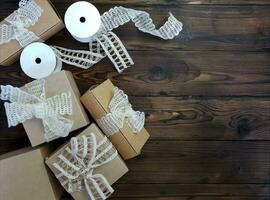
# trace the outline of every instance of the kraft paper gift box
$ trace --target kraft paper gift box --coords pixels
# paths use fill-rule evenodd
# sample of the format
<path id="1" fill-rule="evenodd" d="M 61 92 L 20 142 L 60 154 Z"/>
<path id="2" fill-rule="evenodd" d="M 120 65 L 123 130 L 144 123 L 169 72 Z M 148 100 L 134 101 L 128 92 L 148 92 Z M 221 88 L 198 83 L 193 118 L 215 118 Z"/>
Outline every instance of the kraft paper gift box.
<path id="1" fill-rule="evenodd" d="M 72 106 L 72 115 L 65 115 L 66 118 L 73 121 L 73 125 L 70 132 L 86 126 L 90 123 L 87 115 L 80 101 L 80 96 L 81 96 L 75 81 L 71 72 L 63 70 L 52 75 L 45 78 L 45 93 L 48 98 L 66 92 L 71 92 Z M 44 135 L 44 127 L 40 119 L 30 119 L 23 123 L 24 128 L 32 145 L 32 146 L 36 146 L 46 142 Z"/>
<path id="2" fill-rule="evenodd" d="M 113 193 L 112 184 L 119 180 L 122 176 L 128 172 L 128 169 L 121 157 L 118 155 L 117 151 L 108 139 L 94 123 L 93 123 L 77 136 L 75 142 L 73 138 L 53 153 L 46 161 L 46 163 L 61 183 L 64 188 L 70 193 L 75 200 L 104 199 L 108 197 Z"/>
<path id="3" fill-rule="evenodd" d="M 62 21 L 60 16 L 54 8 L 50 0 L 35 0 L 36 3 L 43 11 L 38 19 L 34 25 L 30 25 L 30 27 L 26 28 L 27 30 L 32 32 L 40 39 L 44 41 L 45 41 L 51 37 L 64 28 L 64 24 Z M 0 39 L 0 65 L 8 66 L 15 62 L 19 57 L 20 54 L 23 49 L 23 48 L 20 44 L 16 39 L 11 39 L 10 41 L 2 44 Z M 9 25 L 11 24 L 5 21 L 7 20 L 2 19 L 4 20 L 0 23 L 0 27 L 4 24 Z M 15 11 L 18 8 L 14 8 Z M 4 35 L 4 31 L 2 34 Z M 32 1 L 34 0 L 29 0 Z M 36 9 L 31 9 L 34 10 Z"/>
<path id="4" fill-rule="evenodd" d="M 109 79 L 97 86 L 88 90 L 81 98 L 82 103 L 91 114 L 105 134 L 106 134 L 124 159 L 125 160 L 132 158 L 140 154 L 142 148 L 148 139 L 150 135 L 144 127 L 144 113 L 133 111 L 139 115 L 135 117 L 133 123 L 135 127 L 131 128 L 129 121 L 126 116 L 122 116 L 123 124 L 122 127 L 118 127 L 117 123 L 118 119 L 111 119 L 110 115 L 112 114 L 109 107 L 111 101 L 115 93 L 116 88 Z M 115 130 L 111 132 L 108 130 L 108 124 L 113 122 L 109 127 Z M 117 89 L 120 93 L 124 94 L 121 90 Z M 118 112 L 117 109 L 117 105 L 115 111 Z M 136 126 L 140 126 L 139 130 Z M 108 116 L 108 119 L 103 117 Z M 118 103 L 119 99 L 115 101 Z M 138 130 L 132 130 L 135 128 Z M 135 116 L 130 116 L 132 118 Z"/>
<path id="5" fill-rule="evenodd" d="M 0 156 L 0 179 L 1 183 L 0 192 L 0 200 L 29 200 L 31 199 L 36 200 L 59 200 L 63 191 L 63 189 L 53 174 L 45 164 L 45 157 L 49 155 L 53 151 L 47 145 L 36 149 L 28 148 L 23 149 Z"/>
<path id="6" fill-rule="evenodd" d="M 16 126 L 21 123 L 22 123 L 30 141 L 33 147 L 59 138 L 68 136 L 70 132 L 78 129 L 84 127 L 89 124 L 89 119 L 80 101 L 80 96 L 81 96 L 71 72 L 65 71 L 64 70 L 42 79 L 33 81 L 25 85 L 21 88 L 17 88 L 9 85 L 1 87 L 0 99 L 8 101 L 4 104 L 9 127 Z"/>

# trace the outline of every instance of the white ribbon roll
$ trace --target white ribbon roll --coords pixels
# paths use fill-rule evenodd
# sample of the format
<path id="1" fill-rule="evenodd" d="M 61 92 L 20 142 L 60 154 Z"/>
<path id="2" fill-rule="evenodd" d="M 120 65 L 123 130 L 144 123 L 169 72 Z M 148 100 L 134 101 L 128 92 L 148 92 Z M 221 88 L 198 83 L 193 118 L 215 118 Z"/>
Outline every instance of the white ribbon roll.
<path id="1" fill-rule="evenodd" d="M 118 36 L 111 31 L 116 28 L 129 22 L 131 20 L 140 31 L 150 34 L 165 40 L 172 39 L 176 36 L 179 35 L 184 25 L 174 17 L 171 13 L 167 21 L 157 30 L 150 16 L 147 12 L 121 7 L 115 7 L 106 12 L 100 17 L 98 10 L 91 4 L 87 2 L 78 2 L 71 5 L 67 11 L 65 17 L 65 21 L 67 28 L 74 38 L 82 42 L 89 42 L 89 47 L 90 53 L 83 51 L 71 50 L 60 47 L 54 47 L 59 59 L 70 64 L 86 69 L 97 63 L 104 57 L 108 56 L 119 73 L 123 72 L 127 68 L 133 65 L 134 63 L 128 52 Z"/>
<path id="2" fill-rule="evenodd" d="M 52 74 L 61 70 L 61 62 L 59 62 L 52 48 L 44 43 L 37 42 L 29 45 L 23 50 L 20 59 L 21 68 L 25 74 L 34 79 L 39 79 L 44 78 Z"/>
<path id="3" fill-rule="evenodd" d="M 73 37 L 77 40 L 81 42 L 86 43 L 90 42 L 91 38 L 97 33 L 100 27 L 101 23 L 101 17 L 96 7 L 90 3 L 85 1 L 80 1 L 71 5 L 66 11 L 64 19 L 66 27 Z"/>

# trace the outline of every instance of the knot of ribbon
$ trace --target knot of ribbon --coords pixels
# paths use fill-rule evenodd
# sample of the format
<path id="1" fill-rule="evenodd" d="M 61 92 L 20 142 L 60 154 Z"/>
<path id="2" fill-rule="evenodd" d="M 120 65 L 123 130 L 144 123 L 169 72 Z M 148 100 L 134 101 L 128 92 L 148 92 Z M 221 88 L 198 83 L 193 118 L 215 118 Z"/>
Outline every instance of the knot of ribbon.
<path id="1" fill-rule="evenodd" d="M 139 30 L 145 33 L 147 33 L 165 40 L 172 39 L 180 34 L 183 29 L 183 24 L 178 20 L 170 13 L 168 20 L 158 30 L 147 12 L 138 10 L 131 9 L 123 7 L 114 7 L 106 12 L 100 17 L 102 22 L 100 30 L 92 39 L 89 43 L 89 51 L 79 50 L 73 50 L 55 46 L 52 47 L 58 59 L 66 63 L 85 69 L 89 68 L 100 61 L 102 59 L 107 56 L 112 62 L 119 73 L 123 72 L 127 68 L 133 65 L 134 63 L 124 45 L 117 35 L 110 31 L 116 28 L 129 22 L 132 21 Z M 185 39 L 184 33 L 182 35 L 182 39 Z"/>
<path id="2" fill-rule="evenodd" d="M 140 132 L 144 126 L 145 119 L 145 115 L 144 112 L 136 111 L 133 110 L 132 106 L 129 102 L 128 97 L 124 92 L 116 87 L 114 89 L 114 94 L 110 102 L 108 108 L 109 106 L 110 113 L 107 114 L 103 117 L 97 120 L 97 122 L 101 128 L 107 136 L 110 136 L 118 132 L 122 128 L 123 128 L 126 118 L 128 123 L 128 124 L 134 133 L 136 134 Z"/>
<path id="3" fill-rule="evenodd" d="M 34 0 L 21 0 L 19 3 L 19 8 L 6 18 L 5 20 L 8 24 L 5 23 L 0 26 L 0 44 L 9 43 L 12 39 L 16 39 L 22 47 L 24 47 L 33 42 L 36 41 L 40 40 L 38 36 L 34 33 L 33 32 L 28 30 L 28 28 L 32 26 L 37 22 L 43 11 L 41 7 L 40 8 Z"/>
<path id="4" fill-rule="evenodd" d="M 114 191 L 107 179 L 101 174 L 95 174 L 94 171 L 95 169 L 108 163 L 114 159 L 118 154 L 116 150 L 111 143 L 105 136 L 98 143 L 95 134 L 91 133 L 92 134 L 81 136 L 77 138 L 72 138 L 69 144 L 58 157 L 56 162 L 52 165 L 60 172 L 56 176 L 60 182 L 66 189 L 69 193 L 85 190 L 87 191 L 87 193 L 91 200 L 104 199 L 108 198 Z"/>
<path id="5" fill-rule="evenodd" d="M 1 85 L 0 99 L 6 101 L 11 101 L 4 104 L 6 112 L 9 127 L 15 126 L 28 120 L 34 118 L 41 119 L 44 127 L 45 139 L 48 142 L 60 137 L 66 137 L 69 133 L 73 125 L 72 121 L 64 117 L 66 115 L 72 115 L 72 99 L 70 91 L 62 94 L 46 98 L 45 87 L 45 79 L 40 79 L 42 80 L 37 80 L 25 85 L 22 89 L 9 85 L 5 86 Z"/>

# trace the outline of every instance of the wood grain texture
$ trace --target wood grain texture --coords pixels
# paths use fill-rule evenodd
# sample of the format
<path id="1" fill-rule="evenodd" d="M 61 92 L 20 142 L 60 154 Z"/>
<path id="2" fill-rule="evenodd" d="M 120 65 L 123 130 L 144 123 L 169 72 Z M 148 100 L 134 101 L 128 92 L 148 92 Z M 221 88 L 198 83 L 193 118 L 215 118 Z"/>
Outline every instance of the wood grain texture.
<path id="1" fill-rule="evenodd" d="M 133 0 L 92 0 L 102 13 L 114 6 L 125 6 L 149 12 L 157 26 L 163 23 L 170 11 L 186 25 L 190 38 L 185 40 L 179 38 L 169 41 L 163 41 L 140 32 L 130 23 L 121 27 L 115 31 L 127 48 L 136 64 L 119 75 L 107 58 L 90 69 L 84 70 L 64 65 L 64 69 L 72 71 L 81 92 L 84 93 L 90 86 L 100 83 L 109 78 L 129 95 L 131 102 L 136 110 L 146 111 L 146 127 L 151 136 L 144 148 L 141 155 L 127 162 L 130 172 L 113 185 L 115 192 L 111 199 L 162 200 L 270 200 L 270 72 L 270 0 Z M 0 107 L 0 154 L 30 145 L 22 125 L 8 129 L 2 101 Z M 31 80 L 20 69 L 18 61 L 14 66 L 1 68 L 0 75 L 0 84 L 12 84 L 19 87 Z M 87 49 L 87 45 L 76 42 L 67 31 L 63 30 L 46 43 L 76 49 Z M 3 19 L 17 7 L 18 0 L 2 0 L 0 6 L 0 19 Z M 52 0 L 63 17 L 68 6 L 76 0 Z M 72 199 L 66 192 L 61 199 L 66 200 Z M 63 139 L 52 143 L 57 146 L 66 140 Z"/>
<path id="2" fill-rule="evenodd" d="M 225 5 L 230 5 L 234 4 L 239 5 L 263 5 L 270 4 L 270 2 L 267 0 L 172 0 L 168 1 L 164 0 L 135 0 L 131 2 L 132 1 L 124 0 L 114 0 L 113 3 L 115 4 L 124 5 L 122 4 L 134 5 L 138 5 L 136 4 L 143 5 L 152 5 L 150 6 L 158 5 L 171 6 L 175 6 L 184 4 L 199 5 Z M 105 3 L 111 4 L 113 2 L 110 0 L 106 0 L 102 1 L 102 2 L 98 0 L 94 0 L 93 3 L 97 4 L 102 3 L 102 4 Z M 72 2 L 72 0 L 67 0 L 70 2 Z"/>
<path id="3" fill-rule="evenodd" d="M 203 4 L 210 5 L 216 5 L 214 4 L 223 5 L 230 5 L 234 4 L 239 5 L 265 5 L 270 4 L 269 0 L 172 0 L 168 1 L 164 0 L 135 0 L 131 1 L 127 0 L 112 0 L 114 1 L 108 0 L 101 0 L 103 1 L 97 0 L 92 0 L 91 3 L 98 4 L 108 4 L 121 5 L 125 4 L 133 6 L 136 5 L 152 5 L 150 6 L 157 5 L 164 5 L 169 6 L 173 5 L 173 6 L 185 4 L 198 5 L 205 5 Z M 10 3 L 12 4 L 16 3 L 16 0 L 2 0 L 1 2 L 5 3 L 6 4 Z M 64 2 L 68 5 L 74 2 L 74 0 L 58 0 Z"/>
<path id="4" fill-rule="evenodd" d="M 270 5 L 221 5 L 178 5 L 180 4 L 172 5 L 168 4 L 169 0 L 165 5 L 152 5 L 132 3 L 134 1 L 125 1 L 130 3 L 128 4 L 115 3 L 111 1 L 99 1 L 97 6 L 102 13 L 115 5 L 125 5 L 137 9 L 145 10 L 150 13 L 157 27 L 164 22 L 170 11 L 185 24 L 191 36 L 191 40 L 185 41 L 179 38 L 172 41 L 162 41 L 156 38 L 137 31 L 131 22 L 115 31 L 119 36 L 129 50 L 154 50 L 158 49 L 167 50 L 212 50 L 210 51 L 225 50 L 252 51 L 256 50 L 267 51 L 270 45 L 269 33 L 270 27 L 270 20 L 269 13 Z M 72 40 L 71 36 L 65 31 L 63 31 L 47 42 L 50 43 L 75 48 L 87 48 L 87 46 L 78 43 Z M 8 15 L 16 6 L 15 0 L 2 4 L 1 14 L 2 18 Z M 63 17 L 66 10 L 72 1 L 67 1 L 60 0 L 53 2 Z"/>
<path id="5" fill-rule="evenodd" d="M 142 197 L 151 197 L 150 198 L 163 196 L 164 197 L 176 196 L 180 197 L 192 195 L 197 196 L 197 195 L 206 196 L 216 196 L 216 198 L 224 196 L 233 196 L 237 195 L 242 196 L 240 195 L 246 196 L 247 194 L 252 195 L 260 194 L 256 197 L 264 196 L 264 194 L 269 194 L 269 192 L 265 186 L 266 185 L 237 185 L 240 187 L 235 191 L 235 185 L 209 185 L 207 184 L 203 185 L 199 185 L 193 184 L 195 185 L 169 184 L 155 184 L 157 185 L 150 184 L 136 185 L 122 184 L 115 187 L 120 191 L 113 196 L 117 197 L 119 196 L 135 198 Z M 138 187 L 140 192 L 140 193 L 134 191 L 130 188 Z"/>
<path id="6" fill-rule="evenodd" d="M 152 18 L 157 26 L 163 23 L 168 15 L 168 12 L 172 12 L 178 19 L 181 19 L 190 33 L 191 39 L 184 41 L 180 38 L 170 41 L 165 42 L 140 32 L 135 29 L 133 24 L 130 23 L 119 28 L 116 32 L 129 50 L 154 50 L 158 49 L 167 50 L 211 50 L 215 51 L 220 50 L 228 50 L 251 51 L 258 50 L 263 51 L 269 49 L 269 34 L 270 18 L 268 14 L 270 6 L 244 6 L 234 5 L 230 6 L 210 5 L 182 5 L 178 7 L 176 6 L 153 6 L 154 10 L 151 6 L 140 6 L 134 6 L 132 8 L 144 10 L 150 13 Z M 98 7 L 102 12 L 107 10 L 114 5 L 97 4 Z M 62 32 L 62 34 L 58 34 L 57 39 L 59 45 L 67 35 L 66 32 Z M 64 13 L 66 8 L 62 8 L 59 13 Z M 73 45 L 83 48 L 83 46 L 74 43 Z"/>
<path id="7" fill-rule="evenodd" d="M 247 96 L 269 97 L 270 79 L 270 70 L 269 66 L 270 60 L 269 52 L 225 52 L 181 51 L 151 51 L 129 51 L 135 63 L 133 67 L 127 69 L 122 74 L 118 74 L 111 63 L 107 58 L 91 68 L 87 70 L 82 70 L 72 67 L 64 67 L 73 72 L 82 93 L 86 91 L 91 85 L 103 82 L 106 78 L 110 78 L 115 84 L 124 90 L 131 96 L 183 96 L 194 97 Z M 3 68 L 0 77 L 1 84 L 7 81 L 11 81 L 15 84 L 21 85 L 27 83 L 30 79 L 25 76 L 21 70 L 15 70 L 21 67 L 17 65 L 13 67 Z"/>
<path id="8" fill-rule="evenodd" d="M 270 180 L 269 173 L 270 172 L 269 165 L 270 159 L 269 155 L 270 151 L 269 142 L 265 141 L 256 142 L 250 141 L 181 141 L 177 140 L 169 141 L 154 141 L 152 140 L 147 143 L 143 150 L 142 154 L 137 158 L 128 161 L 127 163 L 131 171 L 119 181 L 119 183 L 148 184 L 154 183 L 155 184 L 164 184 L 168 183 L 181 184 L 185 183 L 194 184 L 211 184 L 215 183 L 219 184 L 232 183 L 230 184 L 249 183 L 253 184 L 256 183 L 268 184 Z"/>
<path id="9" fill-rule="evenodd" d="M 131 97 L 131 102 L 141 102 L 135 105 L 140 110 L 144 109 L 147 114 L 146 126 L 150 130 L 152 138 L 159 140 L 165 139 L 198 140 L 270 140 L 269 118 L 270 118 L 269 112 L 270 106 L 268 99 L 264 100 L 238 99 L 201 100 L 174 98 L 176 97 L 142 97 L 136 98 Z"/>
<path id="10" fill-rule="evenodd" d="M 269 96 L 270 81 L 269 76 L 270 75 L 269 66 L 270 60 L 269 53 L 262 52 L 258 53 L 242 53 L 206 52 L 198 51 L 194 52 L 186 51 L 169 52 L 157 51 L 152 52 L 146 51 L 130 51 L 136 65 L 132 68 L 130 68 L 120 75 L 115 72 L 110 62 L 105 61 L 96 66 L 91 70 L 87 71 L 74 72 L 75 76 L 83 90 L 87 90 L 89 85 L 99 83 L 107 77 L 111 78 L 114 83 L 125 90 L 131 95 L 136 96 L 201 96 L 205 97 L 218 96 Z M 107 74 L 101 73 L 105 71 L 109 72 Z M 136 88 L 136 90 L 131 90 L 128 88 Z"/>

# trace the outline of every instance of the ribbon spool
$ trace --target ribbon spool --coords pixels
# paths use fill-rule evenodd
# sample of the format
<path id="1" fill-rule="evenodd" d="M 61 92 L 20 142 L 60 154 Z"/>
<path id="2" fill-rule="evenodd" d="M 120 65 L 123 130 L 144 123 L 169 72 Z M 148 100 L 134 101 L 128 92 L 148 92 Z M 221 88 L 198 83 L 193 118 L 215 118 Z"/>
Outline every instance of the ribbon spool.
<path id="1" fill-rule="evenodd" d="M 20 61 L 21 67 L 24 73 L 30 77 L 34 79 L 39 79 L 44 78 L 52 74 L 61 70 L 62 64 L 60 60 L 60 62 L 58 61 L 54 52 L 52 48 L 44 43 L 37 42 L 29 45 L 24 49 L 20 57 Z"/>
<path id="2" fill-rule="evenodd" d="M 64 19 L 65 23 L 67 29 L 76 40 L 82 42 L 82 43 L 86 43 L 90 42 L 92 37 L 99 31 L 101 24 L 101 18 L 100 14 L 98 10 L 95 6 L 88 2 L 84 1 L 80 1 L 71 5 L 66 11 Z"/>

